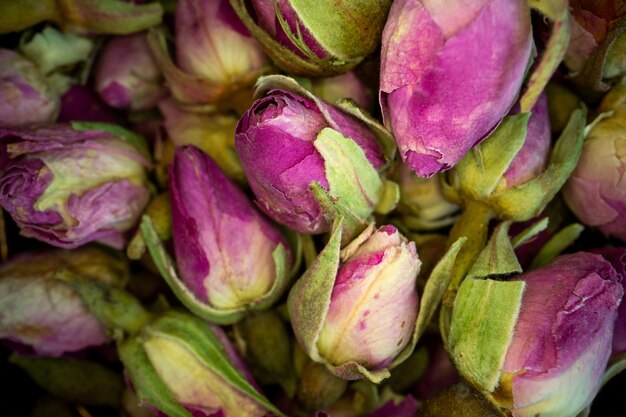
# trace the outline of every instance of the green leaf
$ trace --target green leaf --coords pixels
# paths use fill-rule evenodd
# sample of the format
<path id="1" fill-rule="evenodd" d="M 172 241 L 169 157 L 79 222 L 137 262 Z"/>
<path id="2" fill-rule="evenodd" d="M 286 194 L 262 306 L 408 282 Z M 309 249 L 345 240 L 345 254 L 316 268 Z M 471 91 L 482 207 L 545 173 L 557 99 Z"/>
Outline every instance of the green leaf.
<path id="1" fill-rule="evenodd" d="M 317 340 L 327 314 L 333 287 L 340 262 L 340 255 L 342 235 L 342 226 L 343 220 L 340 216 L 333 225 L 333 231 L 326 246 L 320 253 L 315 261 L 298 281 L 293 285 L 288 297 L 288 309 L 291 322 L 296 334 L 297 339 L 314 361 L 321 361 L 317 348 Z"/>
<path id="2" fill-rule="evenodd" d="M 564 228 L 555 234 L 540 250 L 533 259 L 529 269 L 535 269 L 547 265 L 578 238 L 584 229 L 584 226 L 577 223 L 574 223 Z"/>
<path id="3" fill-rule="evenodd" d="M 521 305 L 525 285 L 524 281 L 499 281 L 488 279 L 467 278 L 462 284 L 455 300 L 450 330 L 448 351 L 460 374 L 481 391 L 491 393 L 497 388 L 508 347 L 511 342 Z"/>
<path id="4" fill-rule="evenodd" d="M 144 137 L 117 125 L 99 122 L 95 122 L 73 121 L 71 124 L 73 129 L 79 131 L 99 131 L 111 134 L 125 141 L 135 148 L 135 149 L 149 160 L 151 160 L 150 150 Z"/>
<path id="5" fill-rule="evenodd" d="M 67 402 L 93 406 L 99 406 L 120 407 L 122 396 L 125 386 L 120 374 L 105 367 L 98 363 L 86 360 L 25 356 L 13 354 L 9 360 L 27 372 L 32 379 L 42 388 Z"/>
<path id="6" fill-rule="evenodd" d="M 537 66 L 528 82 L 526 90 L 520 100 L 521 112 L 528 112 L 532 109 L 565 55 L 570 39 L 569 6 L 567 0 L 529 0 L 529 5 L 538 10 L 548 18 L 553 21 L 553 28 L 547 45 L 543 53 L 541 61 Z"/>
<path id="7" fill-rule="evenodd" d="M 547 229 L 549 222 L 549 218 L 545 217 L 539 221 L 532 224 L 532 225 L 525 229 L 514 238 L 510 241 L 514 249 L 527 243 L 534 238 L 540 233 Z"/>
<path id="8" fill-rule="evenodd" d="M 122 342 L 118 347 L 118 352 L 140 401 L 141 405 L 148 403 L 156 407 L 170 417 L 192 417 L 192 415 L 183 407 L 176 402 L 171 392 L 162 380 L 152 365 L 144 350 L 140 339 L 133 337 Z"/>
<path id="9" fill-rule="evenodd" d="M 144 236 L 148 249 L 157 268 L 178 299 L 193 313 L 207 320 L 220 324 L 231 324 L 242 319 L 246 312 L 243 308 L 223 310 L 218 310 L 199 300 L 195 296 L 182 281 L 178 277 L 174 263 L 162 244 L 150 217 L 144 215 L 140 226 Z"/>
<path id="10" fill-rule="evenodd" d="M 501 276 L 505 276 L 517 273 L 521 273 L 522 269 L 517 259 L 508 234 L 510 223 L 505 222 L 498 225 L 491 238 L 474 263 L 468 274 L 467 278 L 484 278 Z"/>
<path id="11" fill-rule="evenodd" d="M 114 287 L 98 281 L 80 276 L 68 270 L 61 270 L 54 277 L 68 283 L 80 295 L 86 306 L 97 318 L 101 322 L 110 330 L 115 331 L 121 331 L 132 334 L 137 332 L 146 324 L 151 321 L 152 317 L 150 313 L 146 311 L 137 299 L 129 293 L 122 289 Z"/>
<path id="12" fill-rule="evenodd" d="M 523 145 L 526 139 L 528 122 L 531 113 L 522 113 L 505 117 L 497 128 L 486 140 L 476 147 L 474 152 L 468 153 L 454 169 L 453 182 L 459 190 L 476 200 L 485 201 L 491 196 L 500 180 Z M 481 156 L 477 157 L 476 153 Z"/>
<path id="13" fill-rule="evenodd" d="M 467 239 L 466 237 L 461 237 L 454 242 L 433 269 L 426 283 L 423 293 L 420 298 L 420 303 L 419 312 L 416 320 L 415 329 L 410 342 L 400 354 L 396 358 L 392 364 L 393 367 L 407 359 L 412 353 L 417 343 L 435 314 L 452 278 L 452 271 L 457 255 Z"/>
<path id="14" fill-rule="evenodd" d="M 525 221 L 539 214 L 554 197 L 561 188 L 576 166 L 582 151 L 586 114 L 586 109 L 579 109 L 573 112 L 567 125 L 553 149 L 547 168 L 540 176 L 517 187 L 498 191 L 492 197 L 492 202 L 498 207 L 498 211 L 503 218 L 519 221 Z"/>

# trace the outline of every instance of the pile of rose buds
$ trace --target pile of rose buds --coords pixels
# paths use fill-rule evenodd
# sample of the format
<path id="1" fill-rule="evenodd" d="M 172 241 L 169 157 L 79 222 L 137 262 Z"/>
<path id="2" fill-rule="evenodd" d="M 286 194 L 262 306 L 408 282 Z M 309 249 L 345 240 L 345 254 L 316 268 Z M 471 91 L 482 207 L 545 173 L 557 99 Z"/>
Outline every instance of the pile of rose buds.
<path id="1" fill-rule="evenodd" d="M 626 277 L 626 0 L 0 0 L 0 374 L 4 381 L 0 416 L 22 417 L 623 417 L 626 358 L 626 301 L 622 302 Z"/>

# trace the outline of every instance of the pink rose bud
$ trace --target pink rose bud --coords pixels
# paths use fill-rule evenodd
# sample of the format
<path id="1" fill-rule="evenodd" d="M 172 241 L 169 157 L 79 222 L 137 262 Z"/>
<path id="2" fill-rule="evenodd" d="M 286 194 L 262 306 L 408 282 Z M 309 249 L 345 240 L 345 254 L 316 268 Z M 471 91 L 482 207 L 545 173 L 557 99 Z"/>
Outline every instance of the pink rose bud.
<path id="1" fill-rule="evenodd" d="M 418 311 L 419 299 L 416 282 L 421 263 L 416 252 L 415 243 L 407 240 L 395 227 L 388 225 L 376 229 L 371 225 L 342 251 L 339 265 L 330 261 L 326 254 L 333 253 L 337 239 L 335 232 L 329 244 L 311 267 L 292 289 L 289 296 L 288 303 L 292 325 L 297 339 L 312 359 L 325 364 L 336 376 L 351 380 L 365 377 L 378 382 L 389 375 L 388 369 L 397 364 L 393 361 L 412 341 Z M 334 281 L 328 300 L 319 287 L 325 288 Z"/>
<path id="2" fill-rule="evenodd" d="M 381 57 L 380 98 L 385 122 L 393 131 L 403 160 L 421 177 L 427 177 L 456 165 L 471 148 L 487 136 L 508 112 L 518 95 L 530 56 L 532 43 L 529 9 L 525 0 L 482 0 L 463 3 L 463 7 L 451 7 L 449 3 L 429 0 L 400 0 L 393 3 L 383 34 Z"/>
<path id="3" fill-rule="evenodd" d="M 195 147 L 184 147 L 178 149 L 170 171 L 170 185 L 173 225 L 173 237 L 178 269 L 192 303 L 207 306 L 219 316 L 220 312 L 230 316 L 221 321 L 233 322 L 241 318 L 243 313 L 250 310 L 267 308 L 285 289 L 286 281 L 279 275 L 290 267 L 290 252 L 288 244 L 277 228 L 264 218 L 248 198 L 219 168 L 211 158 Z M 232 317 L 233 312 L 242 313 Z"/>

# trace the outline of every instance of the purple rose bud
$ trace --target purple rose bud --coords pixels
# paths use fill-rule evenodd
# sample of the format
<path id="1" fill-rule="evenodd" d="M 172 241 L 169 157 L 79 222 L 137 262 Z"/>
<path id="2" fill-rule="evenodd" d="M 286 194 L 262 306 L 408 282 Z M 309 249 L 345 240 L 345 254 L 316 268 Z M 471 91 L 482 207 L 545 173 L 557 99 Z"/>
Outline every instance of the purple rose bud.
<path id="1" fill-rule="evenodd" d="M 614 357 L 623 353 L 626 352 L 626 303 L 623 298 L 619 307 L 614 329 L 613 336 L 612 352 L 611 356 Z M 608 247 L 591 251 L 598 254 L 599 254 L 609 262 L 621 276 L 622 285 L 624 284 L 626 279 L 626 248 L 620 248 Z"/>
<path id="2" fill-rule="evenodd" d="M 380 99 L 386 124 L 392 128 L 403 160 L 421 177 L 427 177 L 454 166 L 475 145 L 488 135 L 508 112 L 518 94 L 530 56 L 532 40 L 528 6 L 524 0 L 483 0 L 464 3 L 463 8 L 455 8 L 444 2 L 425 0 L 400 0 L 393 3 L 383 34 L 381 61 Z"/>
<path id="3" fill-rule="evenodd" d="M 60 123 L 79 121 L 84 121 L 110 123 L 118 123 L 120 119 L 114 110 L 104 104 L 95 92 L 88 87 L 74 83 L 70 88 L 61 98 L 61 111 L 57 120 Z"/>
<path id="4" fill-rule="evenodd" d="M 369 373 L 384 372 L 390 368 L 396 358 L 411 341 L 415 326 L 419 302 L 416 280 L 420 265 L 414 242 L 410 242 L 392 226 L 388 225 L 375 229 L 372 225 L 342 251 L 340 265 L 324 266 L 320 257 L 315 263 L 321 267 L 319 271 L 309 270 L 292 289 L 288 302 L 290 314 L 296 338 L 314 360 L 325 363 L 333 373 L 345 379 L 358 379 Z M 333 286 L 327 308 L 314 314 L 320 314 L 323 318 L 319 329 L 311 329 L 298 304 L 308 302 L 319 284 L 314 281 L 331 278 L 332 267 L 336 268 Z M 315 338 L 309 337 L 312 331 L 319 332 Z M 320 306 L 325 305 L 320 299 Z M 387 375 L 375 379 L 380 380 Z"/>
<path id="5" fill-rule="evenodd" d="M 5 49 L 0 49 L 0 127 L 15 127 L 35 123 L 53 122 L 59 113 L 60 105 L 60 100 L 46 79 L 33 62 L 11 50 Z"/>
<path id="6" fill-rule="evenodd" d="M 91 241 L 98 241 L 117 248 L 124 247 L 123 233 L 132 227 L 148 202 L 150 194 L 146 171 L 150 164 L 149 160 L 130 143 L 130 139 L 138 140 L 133 134 L 113 125 L 95 124 L 75 124 L 76 129 L 69 125 L 59 124 L 33 129 L 0 129 L 0 138 L 4 141 L 0 153 L 0 205 L 9 212 L 20 228 L 23 236 L 32 237 L 58 247 L 74 248 Z"/>
<path id="7" fill-rule="evenodd" d="M 527 134 L 523 146 L 512 161 L 509 167 L 503 176 L 506 186 L 510 188 L 520 185 L 529 181 L 543 173 L 546 167 L 551 147 L 551 133 L 550 120 L 548 114 L 548 103 L 546 94 L 542 94 L 533 108 L 527 127 Z"/>
<path id="8" fill-rule="evenodd" d="M 623 292 L 618 275 L 611 265 L 599 256 L 582 252 L 558 257 L 550 265 L 519 276 L 526 284 L 514 333 L 504 360 L 498 396 L 514 416 L 558 415 L 574 416 L 590 403 L 599 389 L 603 372 L 610 354 L 613 329 L 618 308 Z"/>
<path id="9" fill-rule="evenodd" d="M 100 55 L 95 70 L 95 87 L 103 101 L 109 105 L 116 108 L 134 110 L 146 110 L 155 106 L 158 100 L 164 96 L 166 92 L 161 73 L 147 43 L 145 32 L 132 35 L 112 38 L 107 44 Z"/>
<path id="10" fill-rule="evenodd" d="M 172 209 L 174 248 L 181 279 L 195 301 L 220 312 L 230 312 L 240 309 L 244 310 L 267 307 L 265 300 L 276 299 L 285 288 L 279 281 L 279 273 L 288 269 L 290 265 L 289 245 L 279 231 L 257 211 L 251 202 L 205 153 L 193 147 L 185 147 L 177 149 L 173 165 L 170 169 L 170 185 Z M 280 248 L 284 251 L 284 257 L 275 257 Z"/>
<path id="11" fill-rule="evenodd" d="M 21 352 L 47 356 L 59 356 L 68 352 L 75 352 L 91 346 L 102 345 L 110 340 L 105 326 L 92 315 L 80 296 L 69 284 L 56 278 L 55 274 L 63 269 L 68 269 L 86 278 L 96 280 L 106 285 L 123 286 L 128 277 L 126 266 L 122 260 L 96 248 L 85 247 L 72 251 L 59 250 L 40 253 L 26 253 L 7 263 L 0 270 L 0 322 L 0 337 Z"/>
<path id="12" fill-rule="evenodd" d="M 317 138 L 323 130 L 329 128 L 350 139 L 360 147 L 373 168 L 378 169 L 383 166 L 382 152 L 374 134 L 353 117 L 324 102 L 312 100 L 284 90 L 271 90 L 268 95 L 256 101 L 238 123 L 235 136 L 235 146 L 245 173 L 261 208 L 273 219 L 297 231 L 304 233 L 322 233 L 330 231 L 330 224 L 322 208 L 310 189 L 314 181 L 329 192 L 329 181 L 325 167 L 326 162 L 317 145 Z M 370 215 L 375 203 L 368 200 Z M 354 183 L 353 188 L 358 189 L 360 184 Z"/>
<path id="13" fill-rule="evenodd" d="M 258 44 L 240 20 L 232 8 L 228 0 L 179 0 L 176 11 L 176 52 L 178 66 L 184 71 L 195 76 L 201 77 L 215 83 L 225 84 L 237 82 L 255 75 L 251 81 L 255 79 L 266 64 L 266 58 Z"/>
<path id="14" fill-rule="evenodd" d="M 626 122 L 626 105 L 617 107 L 614 113 L 594 126 L 585 139 L 581 156 L 577 166 L 563 189 L 565 199 L 569 207 L 583 224 L 597 228 L 607 236 L 614 236 L 626 242 L 626 188 L 624 184 L 623 173 L 626 166 L 626 131 L 624 127 Z"/>
<path id="15" fill-rule="evenodd" d="M 505 415 L 519 417 L 554 416 L 575 416 L 590 404 L 600 388 L 610 354 L 615 321 L 623 294 L 621 277 L 609 263 L 599 255 L 583 252 L 556 257 L 551 264 L 511 278 L 482 276 L 494 270 L 492 264 L 477 275 L 466 278 L 456 296 L 447 348 L 461 375 Z M 489 254 L 502 253 L 498 247 L 490 246 Z M 495 266 L 496 271 L 506 272 L 499 266 Z"/>

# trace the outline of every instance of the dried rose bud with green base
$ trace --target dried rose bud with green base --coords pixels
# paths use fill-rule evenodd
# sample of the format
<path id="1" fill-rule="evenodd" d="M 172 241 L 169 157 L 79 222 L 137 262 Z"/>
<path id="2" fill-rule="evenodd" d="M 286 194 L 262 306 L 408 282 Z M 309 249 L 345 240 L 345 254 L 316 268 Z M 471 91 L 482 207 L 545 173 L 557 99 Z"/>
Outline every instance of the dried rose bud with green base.
<path id="1" fill-rule="evenodd" d="M 106 286 L 122 287 L 128 279 L 128 272 L 125 262 L 119 257 L 94 247 L 85 247 L 70 251 L 59 250 L 37 253 L 24 253 L 5 264 L 0 269 L 0 320 L 0 339 L 9 342 L 17 351 L 47 356 L 60 356 L 66 353 L 79 351 L 88 347 L 101 345 L 110 341 L 110 335 L 105 326 L 90 311 L 79 295 L 69 284 L 58 278 L 56 274 L 62 270 L 68 270 Z"/>
<path id="2" fill-rule="evenodd" d="M 329 76 L 341 74 L 353 68 L 378 46 L 391 1 L 387 0 L 322 0 L 312 3 L 306 0 L 255 0 L 248 2 L 241 0 L 230 0 L 234 8 L 254 36 L 259 40 L 265 51 L 280 68 L 289 73 L 307 76 Z"/>
<path id="3" fill-rule="evenodd" d="M 141 405 L 155 411 L 156 415 L 188 417 L 197 416 L 247 417 L 285 416 L 262 395 L 247 373 L 223 331 L 218 326 L 210 326 L 202 320 L 190 314 L 179 312 L 169 311 L 141 329 L 139 333 L 123 341 L 119 347 L 120 356 L 136 392 Z"/>
<path id="4" fill-rule="evenodd" d="M 118 248 L 124 247 L 124 232 L 132 228 L 148 201 L 150 194 L 146 170 L 151 166 L 146 148 L 142 138 L 117 126 L 98 123 L 72 123 L 20 129 L 0 129 L 3 145 L 0 151 L 0 204 L 15 220 L 24 236 L 32 237 L 58 247 L 74 248 L 93 240 Z"/>
<path id="5" fill-rule="evenodd" d="M 318 99 L 286 77 L 272 76 L 261 79 L 257 93 L 260 97 L 239 121 L 235 137 L 235 146 L 245 173 L 261 208 L 273 219 L 301 233 L 319 234 L 329 231 L 334 218 L 339 212 L 346 217 L 346 227 L 354 229 L 363 228 L 376 207 L 383 198 L 386 184 L 377 172 L 385 167 L 385 160 L 376 134 L 384 131 Z"/>
<path id="6" fill-rule="evenodd" d="M 152 232 L 144 226 L 143 230 L 148 246 L 164 277 L 183 304 L 196 314 L 208 320 L 222 324 L 229 324 L 239 321 L 251 310 L 262 310 L 271 306 L 286 289 L 292 261 L 290 247 L 280 231 L 262 215 L 243 192 L 224 174 L 211 158 L 195 147 L 184 147 L 178 149 L 170 169 L 170 188 L 173 226 L 173 240 L 177 263 L 177 267 L 164 265 L 170 261 Z"/>
<path id="7" fill-rule="evenodd" d="M 483 261 L 493 254 L 490 263 L 476 262 L 488 268 L 480 271 L 474 268 L 459 290 L 454 307 L 448 349 L 461 375 L 503 412 L 516 417 L 553 416 L 575 416 L 589 404 L 599 390 L 604 370 L 611 353 L 611 343 L 617 311 L 623 292 L 617 273 L 611 265 L 600 256 L 582 252 L 558 257 L 550 265 L 510 278 L 498 278 L 493 264 L 505 259 L 501 252 L 486 249 Z M 506 275 L 520 269 L 509 243 Z"/>
<path id="8" fill-rule="evenodd" d="M 313 265 L 294 286 L 289 294 L 288 305 L 293 328 L 299 343 L 314 361 L 324 363 L 336 376 L 352 380 L 366 377 L 374 381 L 379 381 L 389 376 L 388 369 L 395 364 L 395 359 L 407 346 L 411 345 L 418 312 L 419 298 L 416 286 L 416 280 L 420 265 L 414 242 L 409 242 L 392 226 L 383 226 L 377 229 L 370 226 L 341 252 L 341 263 L 336 246 L 341 233 L 335 232 L 329 243 Z M 321 280 L 325 290 L 320 292 Z"/>

